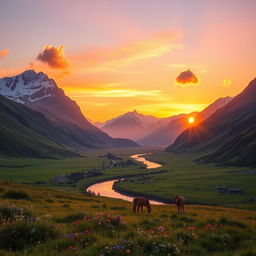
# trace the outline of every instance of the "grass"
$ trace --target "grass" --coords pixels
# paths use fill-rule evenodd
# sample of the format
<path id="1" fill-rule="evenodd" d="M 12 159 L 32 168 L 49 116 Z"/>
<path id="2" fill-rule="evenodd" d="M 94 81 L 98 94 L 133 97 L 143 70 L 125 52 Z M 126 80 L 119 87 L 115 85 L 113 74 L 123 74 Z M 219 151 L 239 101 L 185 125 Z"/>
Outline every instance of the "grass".
<path id="1" fill-rule="evenodd" d="M 168 172 L 155 175 L 142 179 L 141 177 L 135 178 L 130 178 L 118 184 L 120 190 L 142 192 L 148 195 L 152 194 L 166 198 L 180 194 L 184 195 L 187 200 L 188 201 L 196 203 L 216 205 L 223 205 L 231 207 L 244 207 L 250 209 L 256 209 L 256 202 L 249 202 L 250 198 L 255 197 L 256 193 L 255 184 L 256 172 L 254 172 L 248 168 L 236 167 L 225 167 L 215 166 L 212 164 L 199 164 L 193 161 L 198 157 L 197 155 L 187 154 L 174 154 L 166 152 L 158 152 L 145 157 L 149 160 L 160 162 L 164 162 L 166 164 L 161 168 L 169 170 Z M 218 193 L 217 187 L 225 186 L 231 188 L 241 188 L 246 192 L 240 195 L 222 194 Z"/>
<path id="2" fill-rule="evenodd" d="M 256 171 L 248 168 L 240 167 L 222 167 L 211 164 L 199 164 L 193 161 L 199 155 L 185 154 L 175 154 L 157 151 L 151 148 L 131 148 L 127 149 L 120 149 L 92 150 L 85 152 L 86 157 L 80 158 L 73 158 L 53 160 L 14 158 L 0 158 L 0 179 L 19 183 L 28 182 L 35 186 L 41 186 L 48 188 L 71 192 L 81 192 L 84 186 L 103 180 L 119 177 L 126 175 L 141 175 L 139 176 L 127 179 L 117 185 L 117 189 L 131 193 L 131 194 L 142 193 L 169 200 L 173 196 L 177 194 L 183 194 L 187 201 L 202 204 L 219 205 L 231 207 L 237 207 L 256 210 L 256 203 L 251 199 L 256 197 L 256 191 L 254 183 L 255 179 Z M 110 160 L 103 156 L 110 152 L 123 158 L 126 161 L 131 154 L 153 152 L 152 156 L 147 154 L 146 158 L 164 164 L 161 168 L 149 170 L 143 169 L 139 166 L 107 168 L 106 170 L 101 170 L 102 175 L 87 178 L 71 184 L 64 183 L 59 185 L 50 181 L 54 177 L 63 174 L 68 174 L 74 172 L 89 171 L 95 168 L 101 168 L 104 163 L 108 163 Z M 241 195 L 221 194 L 217 192 L 217 187 L 226 186 L 230 188 L 242 188 L 245 193 Z M 155 174 L 157 170 L 168 170 L 165 173 Z M 146 176 L 140 176 L 145 173 L 152 173 Z"/>
<path id="3" fill-rule="evenodd" d="M 84 196 L 74 193 L 68 193 L 4 182 L 0 182 L 0 186 L 6 191 L 10 190 L 26 192 L 32 200 L 0 199 L 0 205 L 9 206 L 11 214 L 14 210 L 20 214 L 19 208 L 24 212 L 28 211 L 34 218 L 20 217 L 11 222 L 8 221 L 7 210 L 1 222 L 0 229 L 1 244 L 0 249 L 0 255 L 11 256 L 56 256 L 61 255 L 72 256 L 77 255 L 81 256 L 118 255 L 144 256 L 153 255 L 177 255 L 181 256 L 194 255 L 213 256 L 230 255 L 253 256 L 256 252 L 256 246 L 254 242 L 256 238 L 256 214 L 252 211 L 209 206 L 187 205 L 185 214 L 178 214 L 174 205 L 153 205 L 151 214 L 133 214 L 131 203 L 115 199 L 100 197 Z"/>

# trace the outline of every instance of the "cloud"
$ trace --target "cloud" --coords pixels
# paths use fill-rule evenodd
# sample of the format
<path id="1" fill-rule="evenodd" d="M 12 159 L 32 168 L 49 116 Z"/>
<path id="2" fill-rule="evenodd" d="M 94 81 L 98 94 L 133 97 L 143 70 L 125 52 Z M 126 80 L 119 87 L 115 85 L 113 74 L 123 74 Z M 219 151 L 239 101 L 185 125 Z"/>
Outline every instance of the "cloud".
<path id="1" fill-rule="evenodd" d="M 114 47 L 88 47 L 84 53 L 80 54 L 74 58 L 74 62 L 79 63 L 80 68 L 83 68 L 88 71 L 88 70 L 117 69 L 123 67 L 141 60 L 152 58 L 156 57 L 161 56 L 169 52 L 174 48 L 178 48 L 183 47 L 178 44 L 174 44 L 173 41 L 178 37 L 178 33 L 168 32 L 158 34 L 142 40 L 136 40 L 123 45 L 121 45 Z"/>
<path id="2" fill-rule="evenodd" d="M 0 58 L 3 58 L 9 54 L 9 50 L 7 49 L 3 49 L 1 50 L 0 51 Z"/>
<path id="3" fill-rule="evenodd" d="M 79 88 L 75 89 L 76 88 L 70 88 L 70 92 L 66 87 L 66 91 L 69 91 L 69 95 L 70 95 L 75 98 L 86 97 L 107 98 L 114 98 L 119 97 L 123 98 L 136 97 L 144 97 L 151 98 L 158 97 L 163 94 L 161 90 L 147 90 L 147 91 L 132 89 L 83 89 Z"/>
<path id="4" fill-rule="evenodd" d="M 51 46 L 45 46 L 43 50 L 41 51 L 37 57 L 37 60 L 46 63 L 52 68 L 64 69 L 69 67 L 68 60 L 65 58 L 64 53 L 64 46 L 57 47 Z"/>
<path id="5" fill-rule="evenodd" d="M 177 78 L 176 79 L 176 83 L 183 86 L 193 85 L 197 85 L 199 81 L 198 79 L 193 72 L 188 69 L 188 70 L 181 72 Z"/>
<path id="6" fill-rule="evenodd" d="M 223 81 L 223 85 L 224 87 L 228 87 L 232 84 L 232 80 L 230 79 L 224 79 Z"/>

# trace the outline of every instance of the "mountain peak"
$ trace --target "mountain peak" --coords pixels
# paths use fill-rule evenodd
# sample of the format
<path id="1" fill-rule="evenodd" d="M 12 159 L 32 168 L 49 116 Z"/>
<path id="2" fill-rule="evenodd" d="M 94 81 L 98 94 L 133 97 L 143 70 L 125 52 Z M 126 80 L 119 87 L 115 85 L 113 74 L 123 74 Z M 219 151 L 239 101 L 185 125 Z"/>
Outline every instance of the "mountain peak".
<path id="1" fill-rule="evenodd" d="M 46 74 L 42 72 L 37 73 L 33 70 L 27 70 L 16 76 L 11 77 L 7 77 L 0 79 L 0 94 L 1 94 L 10 99 L 23 104 L 36 101 L 46 97 L 51 97 L 55 95 L 55 92 L 58 88 L 54 80 L 48 78 Z"/>

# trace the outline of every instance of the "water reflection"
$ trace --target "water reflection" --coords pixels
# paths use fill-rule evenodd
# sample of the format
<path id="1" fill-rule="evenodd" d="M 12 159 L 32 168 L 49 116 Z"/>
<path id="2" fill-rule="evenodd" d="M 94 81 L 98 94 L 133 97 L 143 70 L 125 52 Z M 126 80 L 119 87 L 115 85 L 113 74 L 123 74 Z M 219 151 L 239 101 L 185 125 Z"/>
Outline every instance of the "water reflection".
<path id="1" fill-rule="evenodd" d="M 87 191 L 90 191 L 89 190 L 95 193 L 95 194 L 99 194 L 102 196 L 126 200 L 131 202 L 133 199 L 133 197 L 129 196 L 123 195 L 113 190 L 113 183 L 118 180 L 115 179 L 115 180 L 106 181 L 95 184 L 87 188 Z M 129 156 L 137 161 L 143 162 L 146 166 L 148 170 L 149 169 L 161 167 L 161 165 L 150 161 L 148 161 L 144 158 L 140 156 L 145 155 L 147 154 L 136 154 L 136 155 Z M 150 199 L 150 203 L 153 204 L 160 205 L 164 203 L 162 203 L 157 201 L 151 200 Z"/>

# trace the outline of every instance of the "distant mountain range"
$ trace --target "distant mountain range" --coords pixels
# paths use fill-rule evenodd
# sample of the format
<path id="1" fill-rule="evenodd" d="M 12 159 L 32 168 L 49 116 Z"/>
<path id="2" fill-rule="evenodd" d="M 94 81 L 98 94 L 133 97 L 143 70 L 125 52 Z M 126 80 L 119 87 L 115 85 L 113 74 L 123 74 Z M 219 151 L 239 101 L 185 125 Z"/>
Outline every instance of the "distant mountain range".
<path id="1" fill-rule="evenodd" d="M 200 113 L 195 112 L 188 114 L 183 114 L 167 117 L 169 118 L 158 118 L 153 116 L 149 116 L 139 113 L 135 110 L 124 114 L 108 121 L 104 123 L 98 123 L 94 124 L 99 127 L 104 131 L 113 137 L 120 137 L 129 138 L 134 140 L 138 143 L 142 145 L 159 146 L 167 146 L 171 144 L 181 132 L 185 130 L 188 126 L 187 119 L 190 116 L 194 116 L 197 120 L 197 122 L 204 120 L 218 109 L 222 107 L 232 99 L 230 96 L 225 98 L 221 98 L 217 100 L 206 108 Z"/>
<path id="2" fill-rule="evenodd" d="M 0 93 L 7 98 L 0 97 L 1 111 L 1 132 L 0 137 L 2 141 L 5 141 L 5 146 L 1 147 L 3 154 L 19 156 L 29 156 L 42 157 L 70 155 L 78 155 L 77 151 L 81 151 L 87 148 L 98 148 L 117 147 L 138 146 L 133 141 L 126 139 L 114 139 L 90 123 L 82 114 L 78 105 L 68 97 L 64 93 L 63 89 L 58 88 L 55 82 L 42 72 L 38 73 L 32 70 L 28 70 L 19 75 L 0 79 Z M 50 146 L 57 146 L 57 150 L 50 149 L 41 154 L 35 151 L 40 151 L 40 144 L 44 139 Z M 11 141 L 15 136 L 20 147 L 15 149 L 15 144 Z M 25 150 L 27 144 L 34 144 L 38 146 L 33 146 L 29 149 Z M 35 142 L 37 135 L 40 140 L 40 143 Z M 14 137 L 7 135 L 10 134 L 15 135 Z M 52 156 L 50 152 L 56 152 Z M 7 137 L 10 141 L 8 143 Z"/>
<path id="3" fill-rule="evenodd" d="M 255 158 L 256 152 L 255 148 L 256 140 L 255 132 L 256 120 L 256 79 L 253 79 L 245 89 L 222 108 L 218 110 L 207 119 L 201 123 L 199 125 L 186 130 L 178 136 L 174 143 L 166 149 L 166 151 L 177 152 L 195 152 L 208 153 L 208 155 L 201 158 L 201 161 L 208 162 L 218 162 L 224 164 L 249 165 L 255 165 Z"/>
<path id="4" fill-rule="evenodd" d="M 99 123 L 97 124 L 102 130 L 110 135 L 110 136 L 115 137 L 120 137 L 132 139 L 137 139 L 144 135 L 143 134 L 147 133 L 150 128 L 150 126 L 156 123 L 156 122 L 160 119 L 153 116 L 145 115 L 138 113 L 135 109 L 134 111 L 128 112 L 122 115 L 107 121 L 104 123 Z"/>

